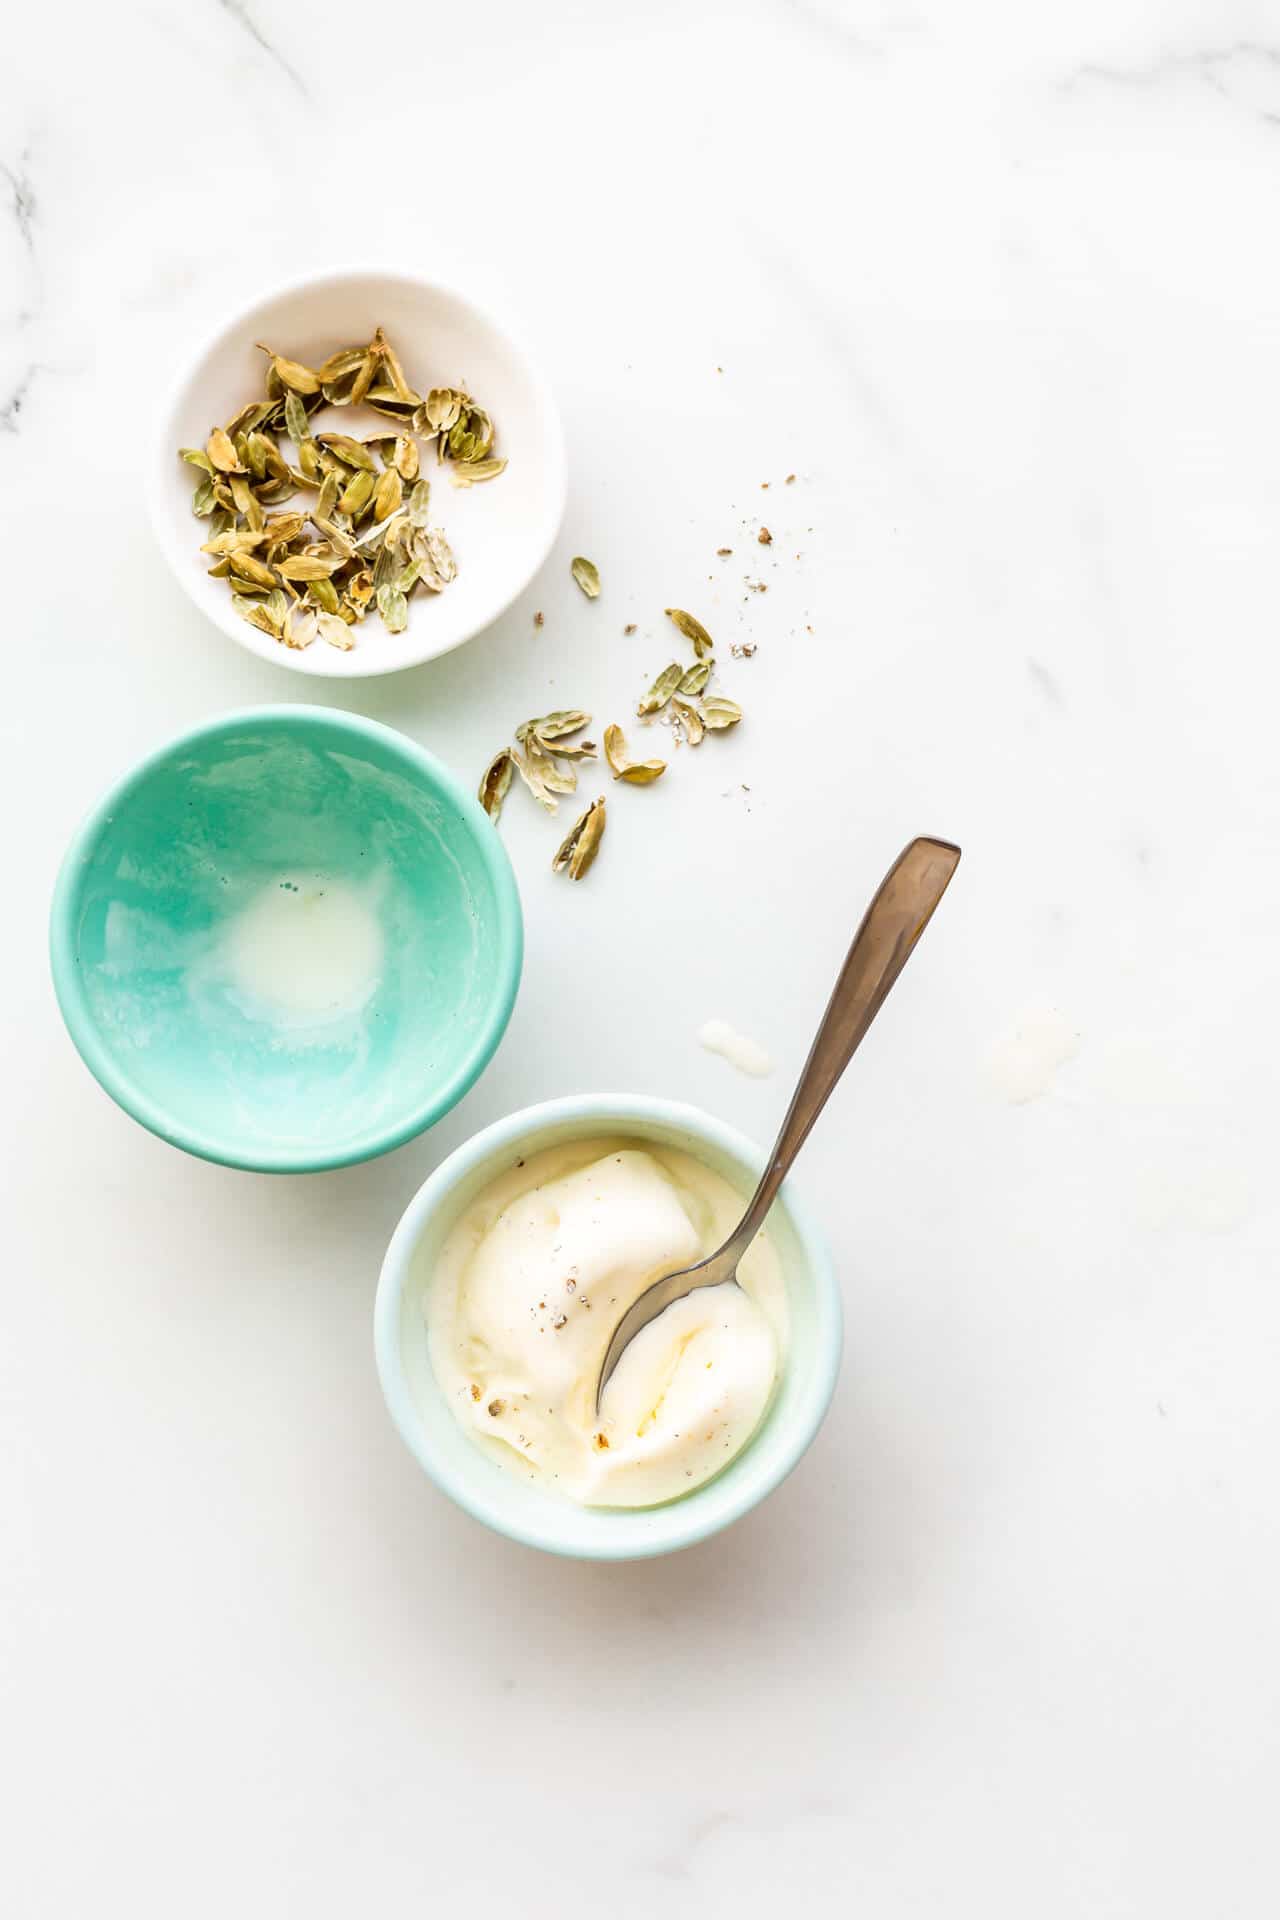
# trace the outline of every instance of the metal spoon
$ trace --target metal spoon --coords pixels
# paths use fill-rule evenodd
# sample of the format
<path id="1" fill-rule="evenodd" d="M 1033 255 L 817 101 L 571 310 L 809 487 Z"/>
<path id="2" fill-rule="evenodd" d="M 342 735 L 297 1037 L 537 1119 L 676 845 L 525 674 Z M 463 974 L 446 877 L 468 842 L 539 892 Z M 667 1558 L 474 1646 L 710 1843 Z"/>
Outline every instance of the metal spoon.
<path id="1" fill-rule="evenodd" d="M 597 1389 L 597 1403 L 625 1348 L 639 1331 L 675 1301 L 697 1289 L 735 1280 L 739 1261 L 759 1231 L 795 1157 L 901 971 L 950 882 L 961 855 L 957 845 L 930 838 L 917 838 L 908 845 L 881 883 L 855 935 L 796 1088 L 766 1170 L 737 1229 L 718 1251 L 693 1266 L 662 1277 L 645 1291 L 620 1320 L 606 1351 Z"/>

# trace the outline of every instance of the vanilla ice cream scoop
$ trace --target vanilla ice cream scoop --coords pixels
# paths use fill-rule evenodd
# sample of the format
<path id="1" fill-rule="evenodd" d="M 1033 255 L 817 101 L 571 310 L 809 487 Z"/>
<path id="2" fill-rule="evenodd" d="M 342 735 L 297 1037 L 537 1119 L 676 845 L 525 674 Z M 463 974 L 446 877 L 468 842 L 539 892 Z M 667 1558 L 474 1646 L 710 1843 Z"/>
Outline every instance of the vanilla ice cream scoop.
<path id="1" fill-rule="evenodd" d="M 662 1274 L 697 1260 L 718 1243 L 741 1211 L 741 1198 L 722 1178 L 687 1155 L 633 1142 L 595 1141 L 549 1150 L 502 1176 L 469 1207 L 443 1248 L 426 1298 L 433 1367 L 459 1418 L 503 1464 L 547 1483 L 586 1505 L 644 1506 L 675 1498 L 718 1472 L 751 1438 L 771 1398 L 787 1333 L 785 1287 L 768 1237 L 760 1236 L 740 1271 L 740 1284 L 701 1290 L 660 1315 L 631 1344 L 596 1410 L 596 1388 L 605 1347 L 621 1315 Z"/>

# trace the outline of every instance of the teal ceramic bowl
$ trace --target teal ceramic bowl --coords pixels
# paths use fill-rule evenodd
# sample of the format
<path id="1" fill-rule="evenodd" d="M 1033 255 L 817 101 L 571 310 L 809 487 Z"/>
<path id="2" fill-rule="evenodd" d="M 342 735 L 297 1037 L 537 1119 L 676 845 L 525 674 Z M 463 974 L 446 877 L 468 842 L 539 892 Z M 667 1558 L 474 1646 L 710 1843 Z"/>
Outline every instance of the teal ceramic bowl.
<path id="1" fill-rule="evenodd" d="M 52 906 L 51 953 L 55 989 L 70 1035 L 91 1072 L 122 1108 L 160 1137 L 204 1159 L 262 1172 L 305 1172 L 357 1162 L 399 1145 L 433 1123 L 465 1093 L 494 1053 L 511 1013 L 522 965 L 522 926 L 517 887 L 500 840 L 477 803 L 432 755 L 388 727 L 337 710 L 277 705 L 233 714 L 189 732 L 150 756 L 98 805 L 65 855 Z"/>
<path id="2" fill-rule="evenodd" d="M 486 1184 L 521 1158 L 558 1143 L 595 1135 L 623 1135 L 684 1150 L 724 1176 L 747 1199 L 763 1170 L 767 1155 L 736 1131 L 695 1108 L 642 1096 L 588 1095 L 559 1099 L 521 1111 L 484 1130 L 449 1156 L 428 1179 L 405 1211 L 384 1259 L 375 1304 L 375 1351 L 380 1380 L 393 1422 L 409 1449 L 436 1485 L 466 1512 L 512 1540 L 559 1555 L 612 1562 L 661 1555 L 707 1539 L 754 1507 L 778 1486 L 804 1454 L 827 1412 L 838 1372 L 842 1340 L 842 1302 L 824 1238 L 788 1178 L 767 1223 L 786 1276 L 791 1325 L 780 1386 L 756 1434 L 723 1472 L 680 1499 L 650 1509 L 588 1509 L 520 1480 L 490 1459 L 463 1430 L 437 1386 L 430 1360 L 424 1305 L 438 1251 L 458 1217 Z"/>

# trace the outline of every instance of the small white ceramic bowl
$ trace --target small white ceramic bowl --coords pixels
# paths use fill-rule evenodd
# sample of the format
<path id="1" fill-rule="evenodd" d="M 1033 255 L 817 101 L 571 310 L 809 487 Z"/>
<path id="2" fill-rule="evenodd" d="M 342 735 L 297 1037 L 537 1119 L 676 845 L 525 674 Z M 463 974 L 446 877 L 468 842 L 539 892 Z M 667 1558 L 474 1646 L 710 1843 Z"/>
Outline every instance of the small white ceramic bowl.
<path id="1" fill-rule="evenodd" d="M 266 660 L 298 672 L 342 680 L 396 671 L 448 652 L 489 626 L 525 588 L 544 562 L 560 528 L 567 494 L 563 432 L 551 390 L 530 360 L 494 320 L 457 292 L 398 272 L 350 271 L 285 285 L 227 321 L 194 356 L 164 410 L 152 456 L 150 503 L 155 531 L 168 562 L 195 604 L 233 640 Z M 366 341 L 381 324 L 411 379 L 423 391 L 435 385 L 463 386 L 492 414 L 497 430 L 496 448 L 510 463 L 497 480 L 457 490 L 429 453 L 423 471 L 432 483 L 433 522 L 445 529 L 458 561 L 458 578 L 437 596 L 413 595 L 406 631 L 392 636 L 374 614 L 358 627 L 354 649 L 345 653 L 318 640 L 304 650 L 290 649 L 241 620 L 232 610 L 226 583 L 207 576 L 208 558 L 200 552 L 207 525 L 190 512 L 198 471 L 178 458 L 179 446 L 203 447 L 211 430 L 265 390 L 260 340 L 290 358 L 314 365 L 342 346 Z M 331 410 L 327 423 L 344 432 L 395 431 L 390 419 L 348 408 Z"/>
<path id="2" fill-rule="evenodd" d="M 767 1225 L 787 1277 L 791 1332 L 781 1383 L 756 1434 L 720 1475 L 676 1501 L 643 1510 L 587 1509 L 517 1478 L 495 1463 L 464 1431 L 438 1388 L 430 1363 L 424 1303 L 439 1248 L 460 1214 L 484 1186 L 518 1159 L 566 1140 L 608 1134 L 650 1140 L 688 1152 L 721 1174 L 748 1198 L 765 1166 L 766 1155 L 736 1131 L 693 1107 L 638 1095 L 569 1096 L 523 1110 L 483 1130 L 441 1163 L 412 1200 L 397 1228 L 382 1266 L 375 1306 L 375 1349 L 380 1381 L 393 1421 L 410 1450 L 437 1486 L 469 1514 L 515 1541 L 565 1556 L 624 1561 L 663 1554 L 708 1538 L 745 1513 L 776 1488 L 801 1458 L 826 1415 L 838 1372 L 842 1339 L 842 1305 L 826 1242 L 787 1180 Z"/>

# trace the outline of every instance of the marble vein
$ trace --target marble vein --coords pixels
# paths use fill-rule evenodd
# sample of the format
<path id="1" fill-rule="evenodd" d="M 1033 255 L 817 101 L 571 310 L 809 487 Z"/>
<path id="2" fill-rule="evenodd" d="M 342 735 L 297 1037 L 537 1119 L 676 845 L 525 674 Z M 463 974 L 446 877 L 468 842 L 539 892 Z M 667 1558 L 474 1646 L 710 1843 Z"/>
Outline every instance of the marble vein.
<path id="1" fill-rule="evenodd" d="M 225 13 L 235 20 L 248 37 L 275 63 L 302 97 L 307 98 L 307 90 L 297 71 L 265 35 L 244 0 L 218 0 L 218 4 Z"/>
<path id="2" fill-rule="evenodd" d="M 28 366 L 11 391 L 7 400 L 0 404 L 0 432 L 15 435 L 20 431 L 20 417 L 37 374 L 42 370 L 37 362 Z"/>
<path id="3" fill-rule="evenodd" d="M 16 168 L 0 161 L 0 171 L 9 185 L 12 197 L 11 209 L 21 240 L 28 254 L 34 256 L 34 226 L 37 209 L 36 195 L 28 169 L 29 154 L 24 151 Z"/>
<path id="4" fill-rule="evenodd" d="M 1063 695 L 1061 687 L 1054 675 L 1038 661 L 1027 655 L 1026 664 L 1032 683 L 1050 705 L 1059 706 L 1063 705 Z"/>
<path id="5" fill-rule="evenodd" d="M 1236 98 L 1227 78 L 1232 70 L 1248 64 L 1271 73 L 1280 73 L 1280 49 L 1263 42 L 1241 40 L 1228 45 L 1194 49 L 1184 53 L 1168 52 L 1146 63 L 1126 67 L 1094 62 L 1081 63 L 1064 81 L 1062 90 L 1069 92 L 1085 84 L 1100 83 L 1138 89 L 1155 88 L 1168 80 L 1188 76 L 1197 78 L 1224 98 Z M 1280 109 L 1256 108 L 1257 116 L 1268 122 L 1280 124 Z"/>
<path id="6" fill-rule="evenodd" d="M 814 0 L 784 0 L 786 14 L 821 38 L 829 45 L 862 58 L 875 58 L 883 55 L 886 49 L 857 30 L 845 19 L 836 17 Z"/>
<path id="7" fill-rule="evenodd" d="M 640 1871 L 663 1882 L 699 1881 L 719 1876 L 727 1850 L 732 1857 L 762 1846 L 768 1851 L 796 1840 L 819 1853 L 825 1845 L 829 1825 L 842 1833 L 848 1821 L 848 1807 L 823 1792 L 807 1794 L 789 1806 L 774 1806 L 765 1815 L 758 1811 L 714 1809 L 686 1824 L 668 1851 Z"/>
<path id="8" fill-rule="evenodd" d="M 759 272 L 777 291 L 779 300 L 797 306 L 815 337 L 820 340 L 844 384 L 851 405 L 889 451 L 910 454 L 904 424 L 889 403 L 881 386 L 855 355 L 846 318 L 833 306 L 828 294 L 810 270 L 808 262 L 760 222 L 744 218 L 743 227 Z"/>
<path id="9" fill-rule="evenodd" d="M 728 1811 L 713 1811 L 691 1823 L 668 1853 L 654 1862 L 651 1870 L 659 1877 L 669 1879 L 688 1879 L 692 1873 L 692 1857 L 713 1835 L 726 1826 L 736 1824 L 738 1816 Z"/>

